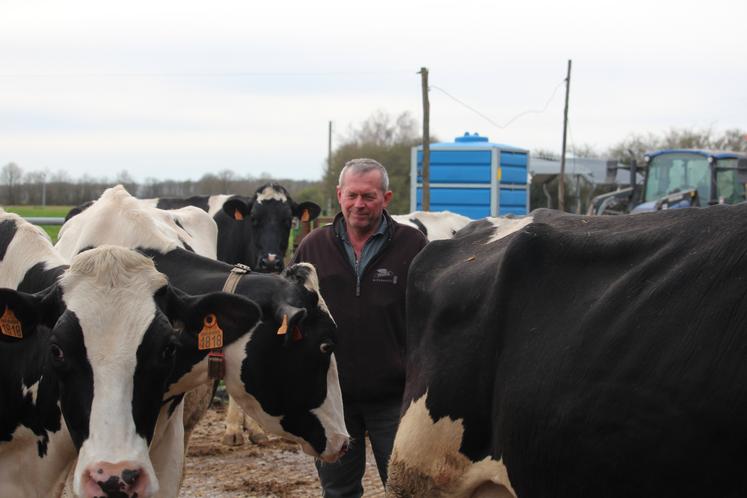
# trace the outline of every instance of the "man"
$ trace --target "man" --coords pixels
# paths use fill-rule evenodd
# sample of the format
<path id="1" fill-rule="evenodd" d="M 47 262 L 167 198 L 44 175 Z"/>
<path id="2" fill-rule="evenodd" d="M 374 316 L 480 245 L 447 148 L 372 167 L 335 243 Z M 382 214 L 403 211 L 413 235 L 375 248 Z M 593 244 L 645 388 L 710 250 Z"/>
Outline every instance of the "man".
<path id="1" fill-rule="evenodd" d="M 414 228 L 396 223 L 385 210 L 392 198 L 387 171 L 381 164 L 371 159 L 355 159 L 346 163 L 340 174 L 337 195 L 341 210 L 332 224 L 313 231 L 300 243 L 294 262 L 310 262 L 316 266 L 320 281 L 321 292 L 338 326 L 339 343 L 336 348 L 347 429 L 353 442 L 347 454 L 336 464 L 317 464 L 324 496 L 328 498 L 359 497 L 363 494 L 362 480 L 365 472 L 365 434 L 369 436 L 381 480 L 386 483 L 388 461 L 397 427 L 404 383 L 405 327 L 405 293 L 408 269 L 411 261 L 427 242 L 423 234 Z"/>

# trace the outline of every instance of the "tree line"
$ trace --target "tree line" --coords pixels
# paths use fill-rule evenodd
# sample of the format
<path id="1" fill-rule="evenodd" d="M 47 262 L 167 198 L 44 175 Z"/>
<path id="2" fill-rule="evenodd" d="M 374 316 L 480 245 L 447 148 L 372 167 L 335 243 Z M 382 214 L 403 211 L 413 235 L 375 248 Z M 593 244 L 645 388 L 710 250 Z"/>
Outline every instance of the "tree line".
<path id="1" fill-rule="evenodd" d="M 378 110 L 357 126 L 352 125 L 343 133 L 337 136 L 337 145 L 326 162 L 321 180 L 313 181 L 274 178 L 264 175 L 260 177 L 242 176 L 231 170 L 208 173 L 197 180 L 161 180 L 150 178 L 141 183 L 135 182 L 126 170 L 118 172 L 113 180 L 86 175 L 74 181 L 65 171 L 49 174 L 34 171 L 26 173 L 14 162 L 0 168 L 0 204 L 61 205 L 77 205 L 98 197 L 106 188 L 121 183 L 132 193 L 142 198 L 161 197 L 185 197 L 195 195 L 231 194 L 252 195 L 259 186 L 270 181 L 276 181 L 284 185 L 296 200 L 309 200 L 321 205 L 323 216 L 331 216 L 338 210 L 335 191 L 340 171 L 348 160 L 361 157 L 375 158 L 387 168 L 390 178 L 390 187 L 395 194 L 388 210 L 393 213 L 407 213 L 409 209 L 411 147 L 422 144 L 419 122 L 408 113 L 393 116 Z M 582 144 L 570 147 L 569 151 L 577 157 L 586 157 L 612 159 L 626 164 L 635 158 L 640 165 L 644 152 L 665 148 L 704 148 L 747 152 L 747 131 L 733 128 L 720 134 L 710 129 L 697 130 L 673 128 L 663 134 L 632 134 L 603 152 Z M 539 149 L 531 151 L 532 156 L 558 160 L 560 155 L 551 150 Z M 532 185 L 531 199 L 543 199 L 547 197 L 541 185 Z M 576 181 L 567 180 L 567 195 L 575 196 Z M 557 181 L 553 184 L 545 185 L 554 195 L 557 203 Z M 439 138 L 431 136 L 431 142 L 438 142 Z"/>

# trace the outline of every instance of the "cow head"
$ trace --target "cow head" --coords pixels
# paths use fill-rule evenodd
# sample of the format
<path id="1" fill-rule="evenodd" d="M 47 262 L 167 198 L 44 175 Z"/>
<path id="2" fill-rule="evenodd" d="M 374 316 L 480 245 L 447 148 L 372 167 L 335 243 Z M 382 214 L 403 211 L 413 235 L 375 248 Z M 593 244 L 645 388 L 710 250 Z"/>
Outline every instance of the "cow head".
<path id="1" fill-rule="evenodd" d="M 299 204 L 293 201 L 285 188 L 278 184 L 270 183 L 259 188 L 251 200 L 237 196 L 231 198 L 224 203 L 222 219 L 215 218 L 219 225 L 218 259 L 231 263 L 244 263 L 256 271 L 267 272 L 280 272 L 284 267 L 283 259 L 287 249 L 290 230 L 294 217 L 308 221 L 317 218 L 322 209 L 314 202 L 303 202 Z M 239 248 L 242 241 L 244 248 Z"/>
<path id="2" fill-rule="evenodd" d="M 227 348 L 226 355 L 229 364 L 241 366 L 229 371 L 225 381 L 228 391 L 241 407 L 267 431 L 299 442 L 306 453 L 326 461 L 334 461 L 347 450 L 348 436 L 344 423 L 341 392 L 337 375 L 336 361 L 333 353 L 336 342 L 336 326 L 320 294 L 316 272 L 312 265 L 303 263 L 287 268 L 281 276 L 273 278 L 283 283 L 276 287 L 274 301 L 281 304 L 274 306 L 274 320 L 267 320 L 250 335 Z"/>
<path id="3" fill-rule="evenodd" d="M 5 310 L 0 322 L 4 342 L 33 341 L 47 351 L 44 357 L 44 375 L 58 379 L 60 407 L 74 444 L 79 453 L 74 473 L 73 485 L 76 495 L 83 497 L 147 497 L 157 492 L 158 482 L 149 458 L 148 448 L 162 403 L 162 399 L 179 355 L 191 354 L 202 324 L 197 315 L 214 314 L 229 338 L 243 334 L 255 325 L 260 315 L 259 308 L 249 305 L 235 306 L 235 297 L 219 293 L 193 297 L 176 292 L 167 285 L 165 276 L 157 272 L 151 260 L 133 251 L 119 247 L 104 246 L 81 253 L 74 258 L 70 267 L 55 285 L 38 294 L 28 294 L 7 289 L 0 290 L 0 307 Z M 185 324 L 180 335 L 172 326 L 172 321 Z M 160 305 L 166 295 L 170 296 L 168 308 Z"/>

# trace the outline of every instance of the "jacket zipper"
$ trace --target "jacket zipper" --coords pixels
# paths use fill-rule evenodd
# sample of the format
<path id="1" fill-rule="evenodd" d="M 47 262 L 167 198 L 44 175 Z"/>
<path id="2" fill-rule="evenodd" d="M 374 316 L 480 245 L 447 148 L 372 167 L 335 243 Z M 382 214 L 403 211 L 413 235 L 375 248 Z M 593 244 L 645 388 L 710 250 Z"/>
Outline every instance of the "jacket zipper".
<path id="1" fill-rule="evenodd" d="M 393 235 L 393 228 L 390 226 L 387 230 L 387 237 L 385 243 L 375 258 L 370 261 L 367 269 L 371 267 L 372 264 L 381 258 L 382 254 L 391 242 Z M 347 260 L 347 254 L 344 246 L 345 242 L 337 231 L 335 224 L 333 222 L 333 232 L 338 241 L 338 247 L 342 254 L 344 260 Z M 360 283 L 362 275 L 359 275 L 358 268 L 359 262 L 356 257 L 355 266 L 353 269 L 356 280 L 356 284 L 355 297 L 360 297 Z"/>

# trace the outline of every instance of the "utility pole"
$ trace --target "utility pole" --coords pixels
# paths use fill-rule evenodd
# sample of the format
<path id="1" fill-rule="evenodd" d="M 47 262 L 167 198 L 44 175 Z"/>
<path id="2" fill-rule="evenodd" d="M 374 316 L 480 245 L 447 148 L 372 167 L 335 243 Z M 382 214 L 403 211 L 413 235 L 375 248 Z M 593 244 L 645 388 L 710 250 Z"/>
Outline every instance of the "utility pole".
<path id="1" fill-rule="evenodd" d="M 563 133 L 561 159 L 560 175 L 558 188 L 559 206 L 560 211 L 565 211 L 565 170 L 566 148 L 568 113 L 569 93 L 571 73 L 571 66 L 572 62 L 569 58 L 568 63 L 566 83 L 566 89 L 564 115 Z"/>
<path id="2" fill-rule="evenodd" d="M 328 158 L 327 156 L 328 171 L 332 172 L 332 121 L 330 120 L 328 124 Z"/>
<path id="3" fill-rule="evenodd" d="M 422 93 L 423 105 L 423 138 L 422 181 L 422 211 L 430 211 L 429 171 L 430 156 L 429 119 L 428 79 L 428 69 L 422 66 L 419 74 L 421 74 Z"/>

